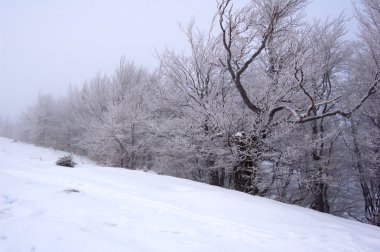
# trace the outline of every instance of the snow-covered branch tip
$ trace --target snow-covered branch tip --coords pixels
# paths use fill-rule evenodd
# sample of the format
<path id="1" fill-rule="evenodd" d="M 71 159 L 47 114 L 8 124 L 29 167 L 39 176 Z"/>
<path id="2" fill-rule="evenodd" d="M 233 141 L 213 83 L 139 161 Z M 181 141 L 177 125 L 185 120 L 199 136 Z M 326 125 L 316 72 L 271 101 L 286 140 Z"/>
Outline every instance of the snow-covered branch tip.
<path id="1" fill-rule="evenodd" d="M 380 71 L 379 69 L 374 78 L 373 84 L 368 90 L 362 98 L 356 105 L 356 106 L 349 111 L 345 112 L 341 110 L 337 110 L 319 115 L 314 116 L 310 116 L 304 115 L 306 116 L 301 116 L 297 122 L 299 123 L 303 123 L 320 119 L 332 116 L 339 115 L 346 118 L 350 118 L 352 114 L 356 111 L 362 106 L 363 106 L 366 100 L 372 95 L 376 93 L 377 92 L 377 88 L 379 84 L 380 80 Z M 327 102 L 333 102 L 340 98 L 341 97 L 337 97 Z M 325 103 L 328 101 L 324 102 Z"/>
<path id="2" fill-rule="evenodd" d="M 271 123 L 276 113 L 281 112 L 279 111 L 285 110 L 289 111 L 293 117 L 293 121 L 292 119 L 291 122 L 296 123 L 304 123 L 332 116 L 339 115 L 346 118 L 350 118 L 352 114 L 360 108 L 370 96 L 377 92 L 377 88 L 379 84 L 380 80 L 380 71 L 378 71 L 375 77 L 373 84 L 362 98 L 356 105 L 356 106 L 347 112 L 341 110 L 337 110 L 322 114 L 318 115 L 313 115 L 311 116 L 307 113 L 299 114 L 297 111 L 286 105 L 282 105 L 275 108 L 270 111 L 269 115 L 269 119 L 268 123 Z M 311 104 L 316 108 L 320 106 L 325 104 L 337 102 L 343 98 L 340 96 L 335 97 L 335 98 L 325 101 L 320 102 L 316 104 L 315 103 Z M 308 112 L 314 107 L 308 107 Z M 311 96 L 308 97 L 313 101 Z M 305 94 L 308 94 L 306 90 Z M 302 79 L 297 79 L 300 80 Z"/>

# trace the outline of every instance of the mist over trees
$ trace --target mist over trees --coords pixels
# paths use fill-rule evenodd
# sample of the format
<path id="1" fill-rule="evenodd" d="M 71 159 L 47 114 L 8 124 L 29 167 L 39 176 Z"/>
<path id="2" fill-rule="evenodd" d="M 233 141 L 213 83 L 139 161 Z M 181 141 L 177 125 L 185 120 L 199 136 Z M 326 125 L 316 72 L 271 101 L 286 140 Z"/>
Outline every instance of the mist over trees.
<path id="1" fill-rule="evenodd" d="M 380 226 L 380 98 L 378 93 L 380 78 L 380 0 L 362 0 L 354 8 L 360 29 L 356 40 L 346 39 L 346 20 L 344 16 L 309 22 L 303 20 L 303 10 L 308 0 L 253 0 L 239 10 L 228 0 L 221 0 L 217 5 L 213 24 L 208 31 L 200 31 L 193 21 L 182 29 L 191 50 L 187 53 L 166 49 L 158 51 L 159 66 L 152 72 L 124 58 L 112 74 L 95 76 L 81 87 L 70 87 L 66 95 L 58 99 L 48 95 L 40 95 L 34 104 L 27 108 L 17 123 L 0 118 L 0 131 L 2 135 L 42 146 L 50 147 L 90 157 L 101 164 L 132 169 L 154 170 L 158 173 L 186 178 L 298 205 Z"/>

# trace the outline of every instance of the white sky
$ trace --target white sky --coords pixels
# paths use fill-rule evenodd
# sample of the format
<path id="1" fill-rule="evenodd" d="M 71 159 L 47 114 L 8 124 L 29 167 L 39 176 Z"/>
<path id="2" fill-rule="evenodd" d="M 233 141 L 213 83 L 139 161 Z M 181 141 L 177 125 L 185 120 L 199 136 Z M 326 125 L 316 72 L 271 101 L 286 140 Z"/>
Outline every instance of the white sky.
<path id="1" fill-rule="evenodd" d="M 194 17 L 197 25 L 203 28 L 207 28 L 211 21 L 216 9 L 216 0 L 210 0 L 60 0 L 0 0 L 0 116 L 8 116 L 12 118 L 19 114 L 29 105 L 33 103 L 39 93 L 50 93 L 57 96 L 65 93 L 69 85 L 82 85 L 85 80 L 91 78 L 99 72 L 111 73 L 117 65 L 122 54 L 141 65 L 153 68 L 157 64 L 154 54 L 155 49 L 161 50 L 166 46 L 181 49 L 186 47 L 186 41 L 179 27 L 179 23 L 186 24 Z M 307 13 L 309 17 L 315 17 L 338 16 L 343 10 L 349 17 L 352 13 L 351 0 L 315 0 L 308 6 Z M 247 0 L 235 0 L 239 4 Z"/>

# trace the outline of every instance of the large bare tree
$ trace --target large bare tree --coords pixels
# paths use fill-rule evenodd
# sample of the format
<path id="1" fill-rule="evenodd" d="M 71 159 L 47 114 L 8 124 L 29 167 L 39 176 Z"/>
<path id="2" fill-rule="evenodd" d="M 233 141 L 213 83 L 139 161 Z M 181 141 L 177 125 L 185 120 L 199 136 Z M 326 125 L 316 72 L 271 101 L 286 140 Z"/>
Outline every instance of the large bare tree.
<path id="1" fill-rule="evenodd" d="M 366 84 L 367 90 L 351 104 L 344 103 L 344 96 L 331 87 L 335 69 L 339 69 L 348 53 L 345 45 L 339 42 L 344 34 L 343 19 L 327 22 L 322 26 L 317 23 L 306 28 L 301 24 L 302 10 L 308 1 L 302 0 L 279 0 L 273 1 L 253 0 L 242 8 L 235 10 L 231 0 L 222 0 L 218 5 L 219 26 L 221 31 L 220 40 L 224 51 L 219 59 L 220 63 L 228 72 L 241 98 L 256 120 L 257 128 L 247 138 L 245 149 L 254 150 L 250 153 L 252 161 L 248 168 L 251 172 L 247 172 L 247 167 L 240 167 L 241 177 L 247 178 L 238 182 L 246 185 L 251 188 L 245 191 L 255 194 L 260 193 L 252 182 L 255 178 L 260 165 L 261 153 L 266 152 L 265 148 L 261 148 L 273 126 L 281 123 L 285 115 L 288 122 L 299 124 L 311 123 L 313 145 L 311 153 L 315 164 L 314 171 L 318 176 L 311 185 L 313 196 L 312 207 L 318 211 L 329 212 L 329 207 L 327 199 L 327 185 L 322 178 L 326 176 L 325 168 L 319 163 L 323 152 L 323 119 L 338 115 L 345 117 L 349 117 L 362 106 L 371 95 L 376 92 L 380 77 L 376 75 Z M 269 104 L 260 97 L 262 89 L 277 90 L 280 82 L 287 91 Z M 251 84 L 261 80 L 253 76 L 263 62 L 267 62 L 266 73 L 272 81 Z M 288 44 L 287 50 L 280 52 L 277 48 Z M 265 95 L 273 96 L 274 92 Z"/>

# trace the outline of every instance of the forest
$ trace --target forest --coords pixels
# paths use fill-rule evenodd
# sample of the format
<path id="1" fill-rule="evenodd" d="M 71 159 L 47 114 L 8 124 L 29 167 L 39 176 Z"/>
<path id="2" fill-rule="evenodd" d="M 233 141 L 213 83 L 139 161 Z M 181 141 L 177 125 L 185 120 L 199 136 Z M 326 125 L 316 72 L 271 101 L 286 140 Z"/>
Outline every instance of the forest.
<path id="1" fill-rule="evenodd" d="M 352 6 L 359 29 L 356 38 L 347 38 L 347 18 L 343 15 L 333 18 L 310 21 L 305 20 L 304 10 L 309 0 L 251 0 L 247 5 L 237 8 L 231 0 L 220 0 L 215 7 L 215 16 L 208 30 L 200 30 L 194 21 L 182 27 L 183 34 L 187 39 L 190 50 L 180 51 L 164 48 L 157 51 L 158 68 L 152 70 L 134 63 L 132 59 L 122 58 L 113 73 L 93 76 L 80 87 L 71 86 L 63 96 L 58 98 L 48 94 L 40 94 L 16 121 L 0 119 L 0 135 L 22 141 L 86 156 L 104 166 L 153 171 L 157 173 L 189 179 L 309 208 L 322 212 L 380 226 L 380 0 L 361 0 Z"/>

